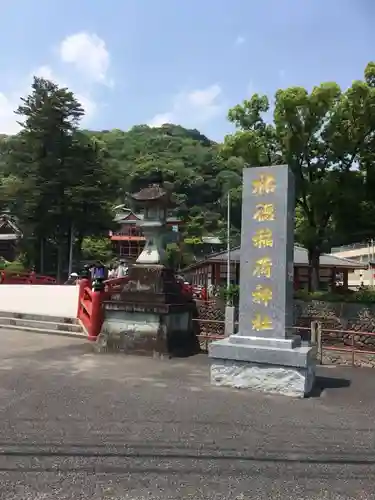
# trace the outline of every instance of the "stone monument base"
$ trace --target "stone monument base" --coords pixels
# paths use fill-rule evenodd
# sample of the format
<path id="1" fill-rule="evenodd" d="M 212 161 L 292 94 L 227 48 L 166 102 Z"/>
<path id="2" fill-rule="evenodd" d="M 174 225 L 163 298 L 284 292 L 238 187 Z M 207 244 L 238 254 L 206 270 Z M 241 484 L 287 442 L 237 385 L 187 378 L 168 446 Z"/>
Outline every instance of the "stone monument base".
<path id="1" fill-rule="evenodd" d="M 99 336 L 95 347 L 98 352 L 110 350 L 132 354 L 149 355 L 157 357 L 188 356 L 199 352 L 199 341 L 195 333 L 193 322 L 195 303 L 184 295 L 173 271 L 161 264 L 136 264 L 129 267 L 128 279 L 122 289 L 111 292 L 104 302 L 104 319 L 101 332 Z"/>
<path id="2" fill-rule="evenodd" d="M 288 339 L 279 339 L 252 337 L 243 337 L 239 335 L 232 335 L 231 337 L 212 343 L 209 348 L 209 355 L 211 359 L 210 376 L 213 385 L 244 389 L 250 389 L 270 393 L 302 398 L 310 394 L 314 386 L 316 358 L 315 347 L 301 345 L 300 337 L 295 337 Z"/>

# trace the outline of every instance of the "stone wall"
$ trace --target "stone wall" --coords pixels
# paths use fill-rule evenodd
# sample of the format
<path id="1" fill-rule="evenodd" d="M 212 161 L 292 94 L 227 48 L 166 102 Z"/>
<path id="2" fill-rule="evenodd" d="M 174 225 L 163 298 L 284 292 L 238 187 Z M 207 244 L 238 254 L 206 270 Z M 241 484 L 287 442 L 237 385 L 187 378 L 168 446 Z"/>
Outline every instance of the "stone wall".
<path id="1" fill-rule="evenodd" d="M 198 317 L 197 317 L 199 325 L 199 335 L 224 335 L 225 307 L 225 305 L 223 301 L 219 299 L 215 299 L 207 302 L 198 300 L 196 300 L 197 311 Z"/>
<path id="2" fill-rule="evenodd" d="M 327 332 L 323 332 L 323 341 L 326 345 L 340 343 L 351 345 L 351 333 L 342 333 L 342 329 L 348 332 L 356 332 L 354 338 L 355 346 L 375 350 L 375 336 L 361 335 L 361 332 L 368 332 L 375 333 L 375 304 L 337 302 L 308 301 L 295 300 L 294 305 L 294 322 L 301 337 L 307 340 L 309 337 L 309 330 L 298 329 L 298 327 L 310 327 L 311 321 L 316 320 L 321 322 L 323 330 L 330 330 Z M 335 332 L 335 330 L 341 330 L 341 332 Z"/>

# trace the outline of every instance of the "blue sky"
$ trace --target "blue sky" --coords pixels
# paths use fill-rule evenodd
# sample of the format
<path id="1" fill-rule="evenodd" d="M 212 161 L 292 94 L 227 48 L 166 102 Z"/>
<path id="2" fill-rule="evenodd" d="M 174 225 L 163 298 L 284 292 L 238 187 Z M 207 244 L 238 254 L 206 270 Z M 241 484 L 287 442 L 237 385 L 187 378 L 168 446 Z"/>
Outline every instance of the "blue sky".
<path id="1" fill-rule="evenodd" d="M 11 133 L 17 130 L 13 109 L 17 106 L 20 96 L 27 94 L 33 73 L 44 76 L 71 88 L 82 101 L 87 110 L 84 126 L 95 129 L 128 128 L 140 123 L 157 124 L 169 121 L 200 130 L 213 139 L 219 140 L 232 129 L 226 118 L 227 109 L 257 91 L 272 96 L 276 89 L 298 84 L 309 88 L 323 81 L 336 81 L 345 88 L 355 79 L 361 78 L 367 62 L 375 59 L 373 22 L 375 18 L 375 0 L 111 0 L 107 2 L 88 0 L 37 0 L 19 0 L 15 2 L 0 0 L 1 14 L 0 44 L 2 51 L 0 62 L 0 132 Z"/>

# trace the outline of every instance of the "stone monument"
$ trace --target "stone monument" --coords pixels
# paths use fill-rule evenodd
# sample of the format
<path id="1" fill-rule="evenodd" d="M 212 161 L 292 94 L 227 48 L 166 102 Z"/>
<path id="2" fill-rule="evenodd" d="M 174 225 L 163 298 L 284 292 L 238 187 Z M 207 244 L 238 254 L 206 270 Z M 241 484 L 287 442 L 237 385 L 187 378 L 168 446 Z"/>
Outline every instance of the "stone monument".
<path id="1" fill-rule="evenodd" d="M 166 225 L 167 211 L 173 204 L 171 193 L 159 185 L 155 184 L 129 196 L 132 205 L 137 212 L 143 211 L 144 217 L 139 223 L 145 237 L 145 246 L 135 263 L 129 266 L 128 274 L 120 291 L 111 292 L 104 302 L 104 320 L 98 343 L 99 349 L 104 347 L 132 353 L 158 355 L 188 355 L 199 351 L 199 341 L 195 335 L 192 321 L 195 305 L 193 301 L 186 296 L 177 280 L 174 271 L 167 265 L 164 237 L 167 231 Z"/>
<path id="2" fill-rule="evenodd" d="M 302 345 L 300 337 L 293 334 L 290 328 L 293 324 L 293 263 L 294 241 L 294 209 L 295 203 L 294 176 L 287 166 L 244 168 L 243 180 L 242 221 L 241 246 L 240 280 L 239 333 L 211 344 L 209 350 L 211 361 L 211 384 L 251 389 L 267 392 L 302 397 L 309 394 L 313 386 L 315 375 L 315 352 L 311 346 Z"/>

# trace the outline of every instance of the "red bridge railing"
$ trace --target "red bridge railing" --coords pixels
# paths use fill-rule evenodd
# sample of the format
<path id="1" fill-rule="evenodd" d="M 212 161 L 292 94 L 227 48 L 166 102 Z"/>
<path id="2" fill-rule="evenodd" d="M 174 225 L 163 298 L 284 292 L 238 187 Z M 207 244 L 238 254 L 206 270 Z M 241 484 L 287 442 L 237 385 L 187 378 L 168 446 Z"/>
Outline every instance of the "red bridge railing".
<path id="1" fill-rule="evenodd" d="M 104 315 L 103 302 L 108 298 L 110 294 L 117 290 L 121 290 L 123 285 L 128 281 L 128 277 L 123 277 L 105 281 L 105 289 L 102 291 L 96 291 L 91 289 L 91 280 L 86 278 L 80 280 L 79 285 L 79 293 L 78 302 L 77 317 L 80 321 L 87 332 L 89 341 L 95 341 L 100 333 L 104 319 Z"/>
<path id="2" fill-rule="evenodd" d="M 49 285 L 56 284 L 56 279 L 51 277 L 37 274 L 33 271 L 29 272 L 14 272 L 0 271 L 0 284 L 32 284 Z"/>
<path id="3" fill-rule="evenodd" d="M 92 341 L 96 340 L 101 331 L 104 319 L 104 311 L 103 302 L 109 299 L 114 292 L 120 292 L 125 284 L 130 279 L 127 277 L 123 277 L 104 281 L 105 289 L 101 291 L 92 290 L 92 284 L 90 279 L 84 278 L 79 281 L 79 292 L 77 313 L 77 317 L 85 329 L 88 335 L 88 340 Z M 183 288 L 183 292 L 190 296 L 191 296 L 191 291 Z"/>

